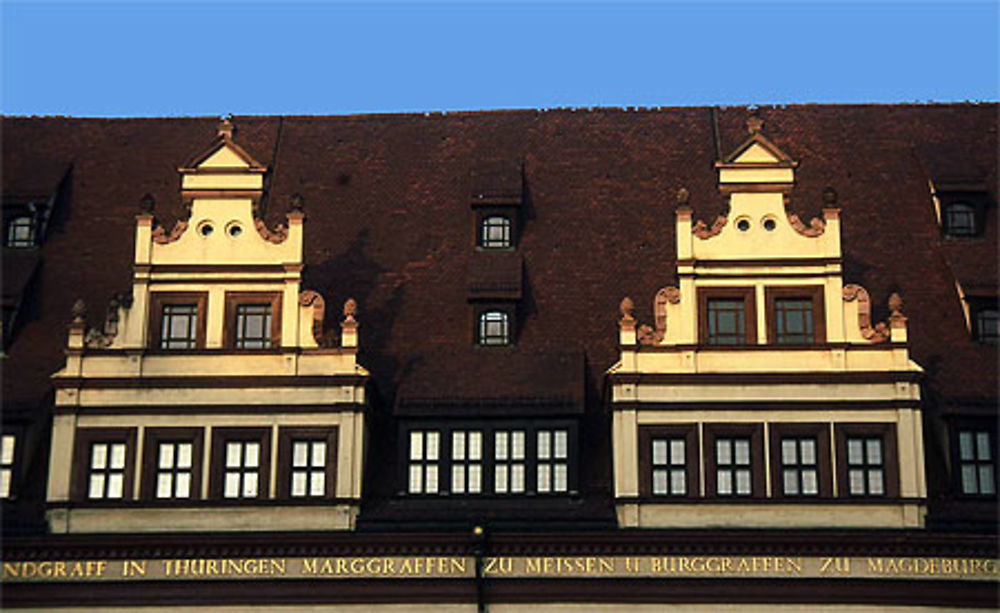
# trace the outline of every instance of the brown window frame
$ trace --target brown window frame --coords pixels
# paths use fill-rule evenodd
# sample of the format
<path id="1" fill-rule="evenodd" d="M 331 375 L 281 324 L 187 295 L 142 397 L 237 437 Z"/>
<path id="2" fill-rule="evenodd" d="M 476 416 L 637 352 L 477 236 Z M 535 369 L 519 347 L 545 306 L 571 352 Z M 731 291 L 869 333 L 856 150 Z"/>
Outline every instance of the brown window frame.
<path id="1" fill-rule="evenodd" d="M 756 293 L 754 287 L 709 287 L 707 288 L 699 288 L 697 293 L 699 314 L 698 319 L 699 343 L 706 346 L 715 347 L 732 348 L 756 344 L 757 340 Z M 708 302 L 714 299 L 742 299 L 744 307 L 744 342 L 740 344 L 718 344 L 709 342 L 708 309 Z"/>
<path id="2" fill-rule="evenodd" d="M 825 315 L 824 287 L 817 285 L 811 286 L 779 287 L 765 287 L 765 303 L 767 327 L 768 343 L 783 346 L 804 346 L 814 344 L 823 344 L 826 340 Z M 778 343 L 777 314 L 776 302 L 780 299 L 796 299 L 812 301 L 813 339 L 811 343 Z"/>
<path id="3" fill-rule="evenodd" d="M 829 498 L 833 496 L 833 485 L 832 480 L 833 468 L 831 458 L 829 423 L 769 423 L 770 465 L 772 492 L 772 497 L 797 500 L 804 499 Z M 816 440 L 817 448 L 818 494 L 802 494 L 788 495 L 784 494 L 783 463 L 781 444 L 782 438 L 792 438 L 801 439 L 811 437 Z"/>
<path id="4" fill-rule="evenodd" d="M 233 503 L 252 503 L 257 500 L 267 499 L 269 494 L 271 459 L 271 443 L 272 429 L 268 426 L 262 427 L 220 427 L 212 429 L 212 442 L 210 468 L 210 498 Z M 226 442 L 260 442 L 260 456 L 258 466 L 258 486 L 256 498 L 241 497 L 228 498 L 224 496 Z"/>
<path id="5" fill-rule="evenodd" d="M 133 495 L 136 465 L 136 446 L 137 428 L 77 428 L 74 437 L 73 464 L 71 472 L 71 497 L 77 501 L 93 503 L 117 503 L 133 499 Z M 113 444 L 123 442 L 126 446 L 125 466 L 123 473 L 123 492 L 121 498 L 88 498 L 89 486 L 91 448 L 93 444 Z"/>
<path id="6" fill-rule="evenodd" d="M 206 345 L 206 331 L 208 292 L 151 292 L 150 297 L 150 311 L 148 335 L 150 339 L 148 345 L 150 351 L 167 353 L 189 351 L 191 349 L 176 349 L 162 348 L 162 331 L 163 307 L 169 305 L 183 305 L 195 303 L 197 310 L 195 349 L 203 349 Z"/>
<path id="7" fill-rule="evenodd" d="M 720 500 L 732 501 L 764 499 L 766 494 L 765 461 L 763 443 L 763 423 L 706 423 L 703 427 L 703 449 L 705 472 L 705 497 Z M 717 487 L 716 439 L 733 437 L 750 438 L 751 495 L 747 496 L 741 495 L 718 495 Z"/>
<path id="8" fill-rule="evenodd" d="M 639 446 L 639 491 L 641 496 L 665 500 L 682 500 L 700 497 L 699 447 L 696 423 L 686 424 L 647 426 L 640 426 L 638 434 Z M 652 440 L 660 438 L 682 438 L 685 442 L 685 455 L 686 491 L 685 495 L 653 494 L 653 475 Z"/>
<path id="9" fill-rule="evenodd" d="M 278 434 L 278 454 L 277 461 L 278 465 L 277 494 L 279 498 L 297 501 L 322 500 L 336 498 L 337 477 L 338 427 L 280 427 Z M 311 442 L 320 440 L 326 443 L 325 484 L 325 492 L 323 496 L 291 496 L 291 480 L 293 475 L 292 454 L 293 443 L 304 440 Z"/>
<path id="10" fill-rule="evenodd" d="M 188 501 L 202 499 L 202 483 L 204 443 L 204 428 L 164 427 L 166 428 L 146 428 L 144 437 L 141 487 L 141 499 L 152 501 L 182 503 Z M 159 443 L 192 443 L 191 496 L 187 498 L 157 498 L 157 484 L 159 472 Z"/>
<path id="11" fill-rule="evenodd" d="M 962 419 L 951 424 L 951 455 L 953 470 L 954 491 L 959 498 L 971 500 L 996 500 L 1000 495 L 1000 476 L 997 456 L 1000 451 L 1000 442 L 998 442 L 998 430 L 996 422 L 988 420 Z M 963 464 L 971 464 L 977 467 L 987 463 L 992 464 L 994 493 L 966 493 L 963 488 L 962 475 Z M 962 432 L 987 433 L 990 438 L 990 451 L 992 456 L 989 461 L 982 460 L 977 457 L 971 460 L 965 460 L 961 459 L 960 436 Z M 977 473 L 977 486 L 981 491 L 981 481 Z"/>
<path id="12" fill-rule="evenodd" d="M 281 345 L 282 311 L 282 292 L 225 292 L 225 313 L 224 346 L 233 350 L 256 352 L 280 349 Z M 271 332 L 270 347 L 257 349 L 236 349 L 237 308 L 242 305 L 271 305 Z"/>
<path id="13" fill-rule="evenodd" d="M 898 453 L 896 425 L 892 423 L 845 423 L 835 425 L 834 430 L 837 453 L 837 464 L 838 496 L 850 499 L 867 499 L 878 500 L 899 498 L 899 467 L 900 461 Z M 862 495 L 850 493 L 848 475 L 849 469 L 847 451 L 847 439 L 859 437 L 868 438 L 880 437 L 882 442 L 884 494 L 878 495 Z"/>

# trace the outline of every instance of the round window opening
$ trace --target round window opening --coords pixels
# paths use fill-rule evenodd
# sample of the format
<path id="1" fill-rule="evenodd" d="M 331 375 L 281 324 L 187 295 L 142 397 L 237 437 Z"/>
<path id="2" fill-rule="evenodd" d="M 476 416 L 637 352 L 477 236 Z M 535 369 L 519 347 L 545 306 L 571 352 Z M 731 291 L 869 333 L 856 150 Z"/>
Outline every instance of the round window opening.
<path id="1" fill-rule="evenodd" d="M 201 235 L 206 237 L 211 235 L 215 229 L 211 223 L 205 223 L 200 226 L 199 231 Z"/>
<path id="2" fill-rule="evenodd" d="M 241 226 L 237 224 L 229 226 L 228 232 L 231 237 L 237 237 L 241 235 L 243 230 Z"/>
<path id="3" fill-rule="evenodd" d="M 764 219 L 763 226 L 765 230 L 770 232 L 775 230 L 776 226 L 776 223 L 774 219 Z"/>
<path id="4" fill-rule="evenodd" d="M 749 220 L 743 219 L 737 221 L 736 227 L 739 231 L 744 232 L 748 231 L 750 228 L 750 224 Z"/>

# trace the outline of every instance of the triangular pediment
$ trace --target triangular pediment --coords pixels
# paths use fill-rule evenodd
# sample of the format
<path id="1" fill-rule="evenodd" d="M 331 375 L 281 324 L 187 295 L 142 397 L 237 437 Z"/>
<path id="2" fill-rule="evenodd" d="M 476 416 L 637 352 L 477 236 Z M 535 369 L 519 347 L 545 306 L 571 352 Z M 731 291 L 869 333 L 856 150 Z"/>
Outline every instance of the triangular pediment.
<path id="1" fill-rule="evenodd" d="M 218 136 L 208 148 L 188 162 L 182 170 L 232 170 L 236 169 L 255 170 L 263 170 L 264 166 L 258 162 L 230 138 L 225 136 Z"/>
<path id="2" fill-rule="evenodd" d="M 748 138 L 723 161 L 727 164 L 766 164 L 785 165 L 794 164 L 794 160 L 761 133 L 755 133 Z"/>

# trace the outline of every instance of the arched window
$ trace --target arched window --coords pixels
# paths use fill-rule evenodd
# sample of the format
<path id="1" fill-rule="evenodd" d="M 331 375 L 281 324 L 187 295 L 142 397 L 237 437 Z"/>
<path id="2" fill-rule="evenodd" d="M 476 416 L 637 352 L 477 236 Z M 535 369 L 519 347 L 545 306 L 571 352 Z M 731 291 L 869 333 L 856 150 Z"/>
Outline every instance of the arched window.
<path id="1" fill-rule="evenodd" d="M 481 222 L 480 233 L 480 247 L 492 249 L 511 248 L 511 222 L 508 217 L 500 215 L 492 215 L 483 218 Z"/>
<path id="2" fill-rule="evenodd" d="M 508 314 L 502 311 L 491 310 L 482 312 L 479 316 L 478 335 L 478 344 L 485 346 L 497 346 L 508 345 L 510 342 L 510 330 Z"/>
<path id="3" fill-rule="evenodd" d="M 945 230 L 948 235 L 953 236 L 972 236 L 977 233 L 976 224 L 976 209 L 970 204 L 963 202 L 956 202 L 948 206 L 945 210 Z"/>

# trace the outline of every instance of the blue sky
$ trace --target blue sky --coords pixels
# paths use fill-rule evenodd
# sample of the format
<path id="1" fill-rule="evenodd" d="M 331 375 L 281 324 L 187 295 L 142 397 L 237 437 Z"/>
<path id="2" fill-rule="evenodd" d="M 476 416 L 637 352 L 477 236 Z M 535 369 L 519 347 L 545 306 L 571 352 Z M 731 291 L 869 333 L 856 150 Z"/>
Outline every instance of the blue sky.
<path id="1" fill-rule="evenodd" d="M 891 2 L 669 3 L 484 3 L 299 3 L 227 2 L 212 4 L 2 2 L 2 112 L 16 115 L 132 116 L 248 114 L 310 114 L 566 107 L 898 102 L 998 100 L 998 3 L 991 1 L 968 3 Z"/>

